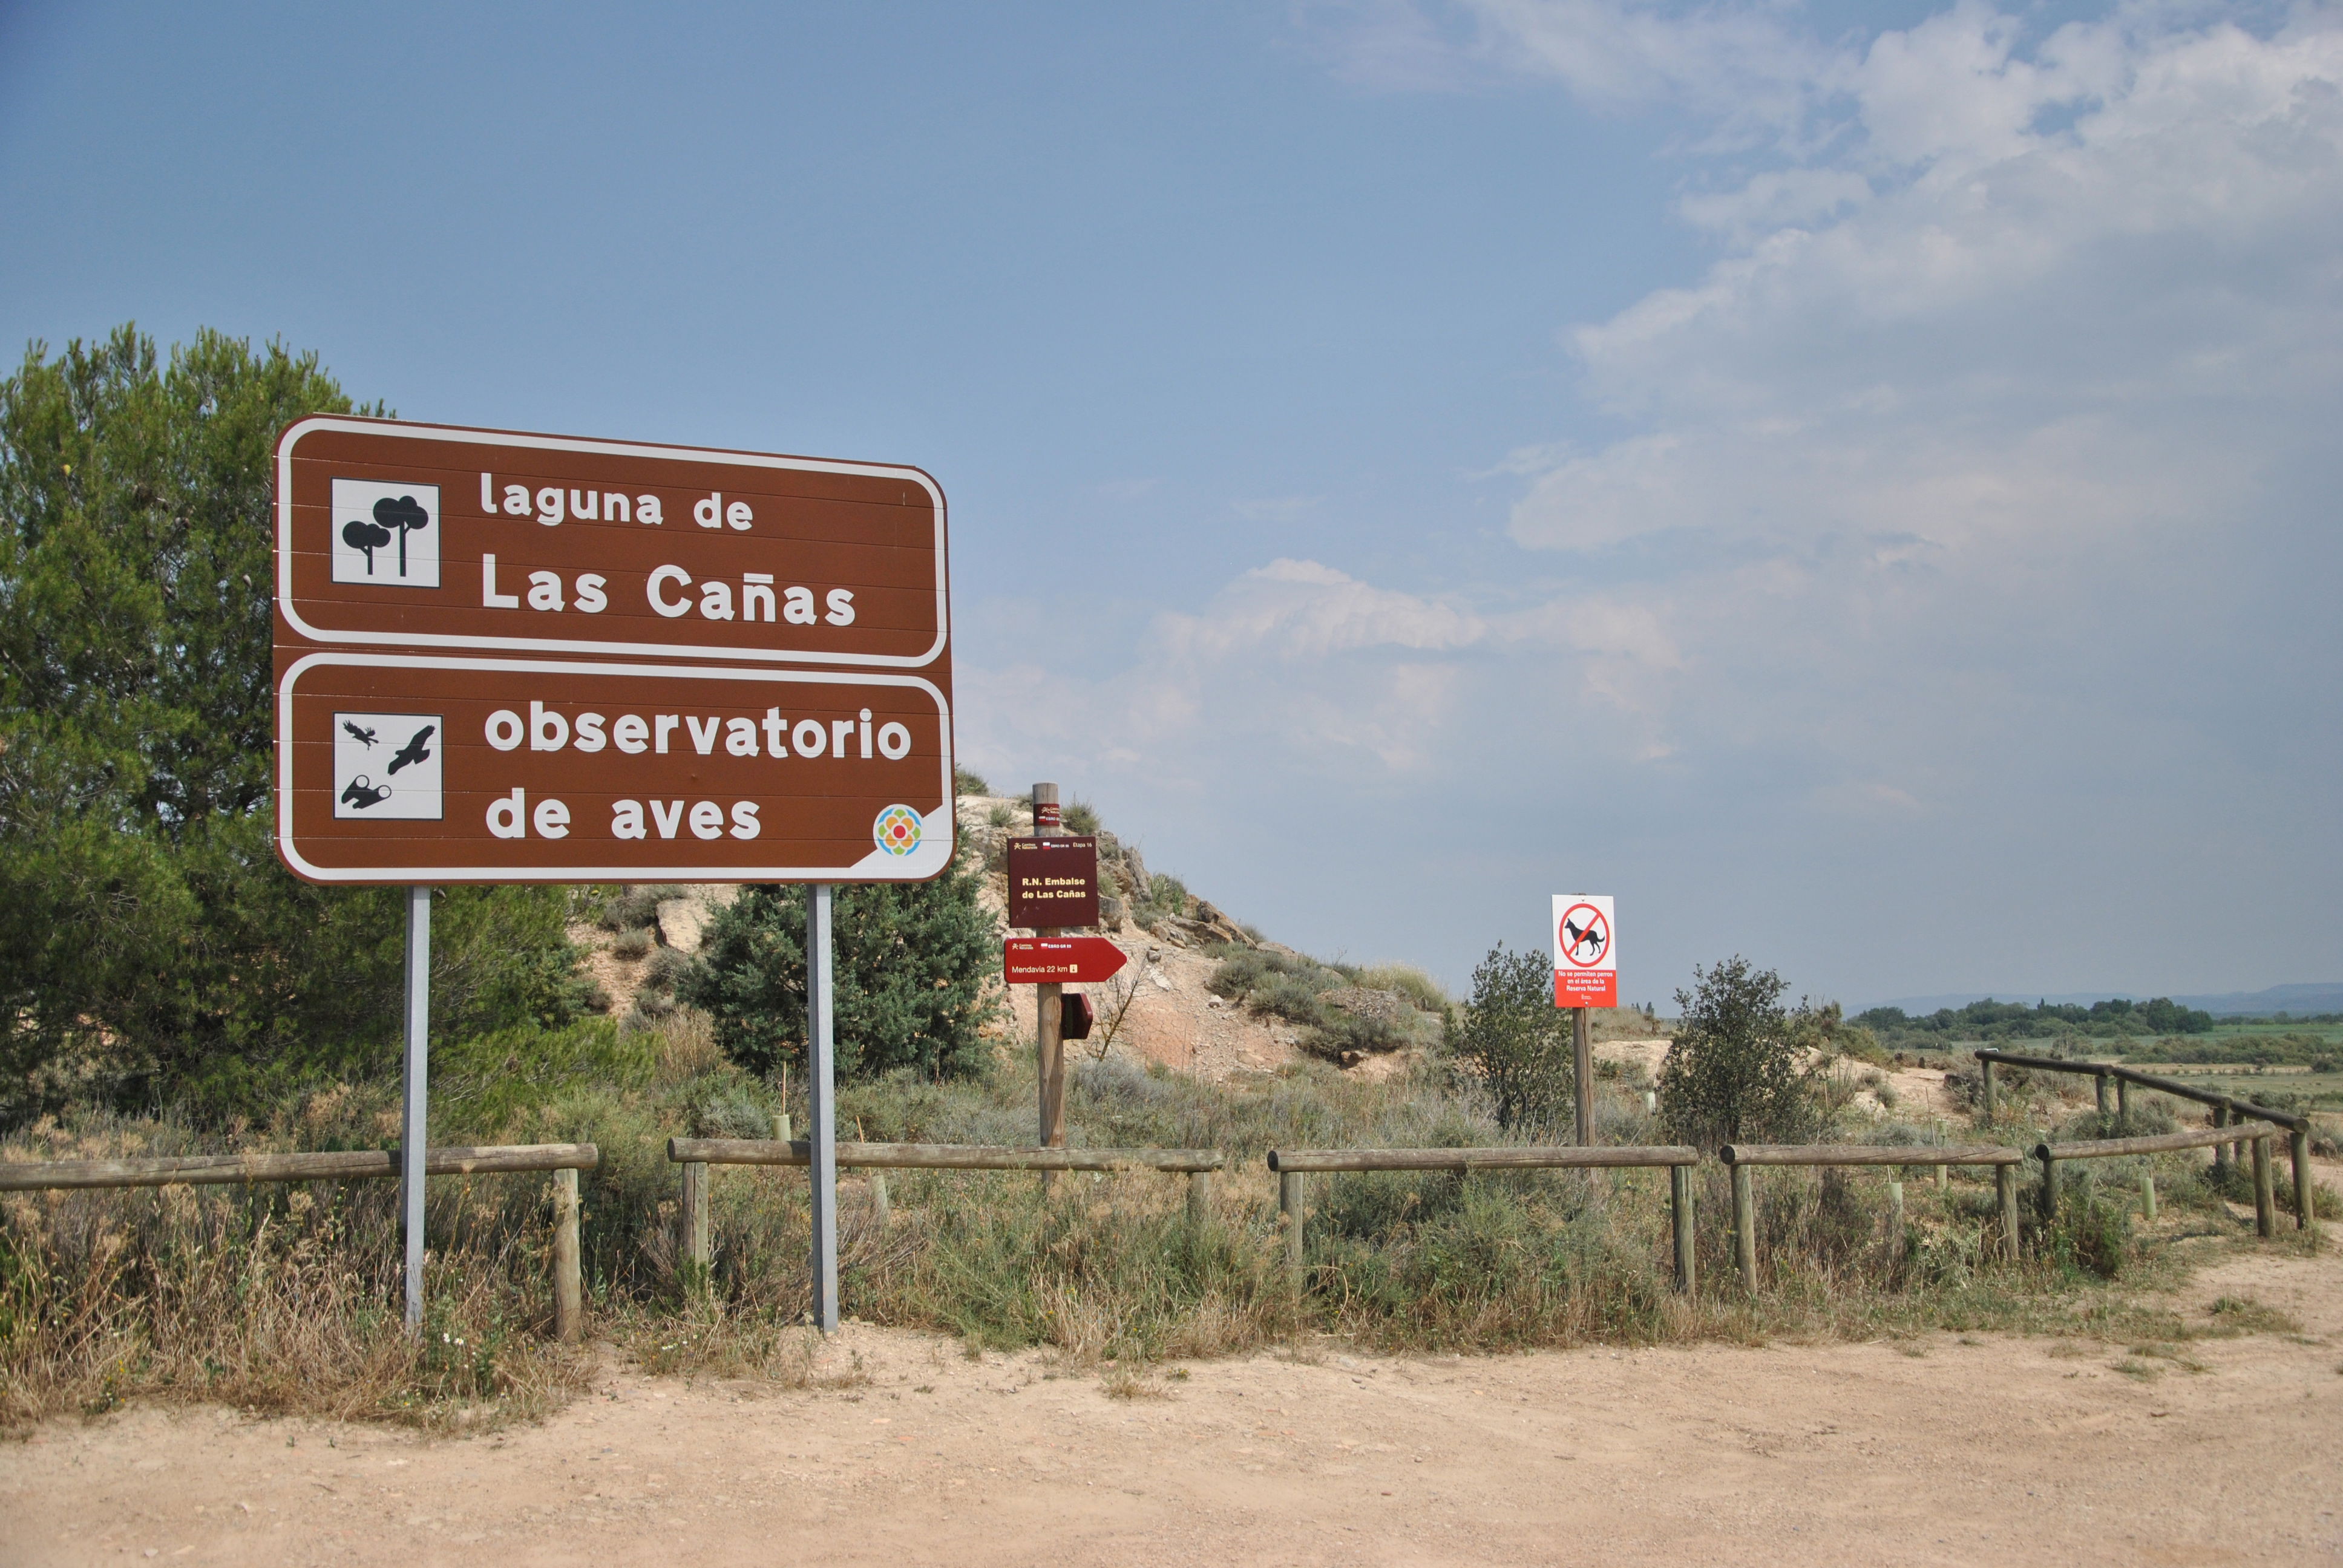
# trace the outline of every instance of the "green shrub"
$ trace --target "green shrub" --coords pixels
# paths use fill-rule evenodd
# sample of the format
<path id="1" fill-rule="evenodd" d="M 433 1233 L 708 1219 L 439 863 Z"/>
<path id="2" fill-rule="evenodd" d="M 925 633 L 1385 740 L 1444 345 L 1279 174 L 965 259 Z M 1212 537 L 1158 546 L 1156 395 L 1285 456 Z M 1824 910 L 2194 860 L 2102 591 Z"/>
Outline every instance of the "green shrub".
<path id="1" fill-rule="evenodd" d="M 931 1078 L 982 1071 L 990 1056 L 979 1035 L 999 1009 L 990 989 L 999 966 L 999 927 L 977 900 L 980 881 L 961 859 L 928 883 L 841 885 L 833 897 L 836 1066 L 841 1077 L 912 1068 Z M 798 887 L 750 885 L 710 922 L 703 940 L 702 960 L 679 979 L 678 997 L 710 1014 L 719 1045 L 734 1062 L 759 1073 L 803 1060 L 806 1038 L 806 892 Z"/>
<path id="2" fill-rule="evenodd" d="M 297 1086 L 395 1062 L 406 921 L 400 889 L 314 886 L 285 871 L 273 849 L 272 457 L 277 432 L 297 417 L 354 407 L 317 358 L 202 331 L 162 361 L 152 340 L 126 326 L 98 343 L 73 342 L 54 360 L 36 344 L 0 390 L 0 1125 L 94 1089 L 120 1101 L 175 1101 L 208 1119 L 259 1112 Z M 557 1020 L 584 1000 L 564 930 L 569 899 L 558 887 L 444 889 L 434 900 L 434 1037 Z"/>
<path id="3" fill-rule="evenodd" d="M 1473 970 L 1472 993 L 1454 1039 L 1454 1055 L 1476 1072 L 1493 1100 L 1498 1124 L 1508 1131 L 1557 1132 L 1574 1121 L 1575 1078 L 1570 1022 L 1566 1011 L 1554 1006 L 1553 968 L 1541 952 L 1512 952 L 1500 942 Z"/>
<path id="4" fill-rule="evenodd" d="M 991 797 L 994 792 L 987 780 L 973 770 L 956 763 L 954 769 L 954 788 L 956 796 Z"/>
<path id="5" fill-rule="evenodd" d="M 1704 971 L 1695 968 L 1694 990 L 1675 992 L 1680 1017 L 1678 1031 L 1658 1078 L 1661 1120 L 1674 1136 L 1708 1150 L 1732 1141 L 1796 1142 L 1809 1140 L 1823 1124 L 1825 1061 L 1818 1048 L 1837 1020 L 1837 1008 L 1785 1010 L 1780 1000 L 1787 987 L 1779 976 L 1735 956 Z"/>

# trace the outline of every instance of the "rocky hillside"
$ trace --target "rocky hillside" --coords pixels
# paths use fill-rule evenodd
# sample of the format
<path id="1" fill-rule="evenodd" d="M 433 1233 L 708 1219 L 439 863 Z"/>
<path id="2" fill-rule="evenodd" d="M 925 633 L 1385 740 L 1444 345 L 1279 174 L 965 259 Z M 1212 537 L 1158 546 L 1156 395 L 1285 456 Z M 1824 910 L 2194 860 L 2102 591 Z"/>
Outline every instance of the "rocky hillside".
<path id="1" fill-rule="evenodd" d="M 1441 1040 L 1453 1004 L 1434 981 L 1404 965 L 1360 967 L 1323 963 L 1267 937 L 1192 892 L 1175 877 L 1151 870 L 1138 847 L 1075 809 L 1069 827 L 1097 831 L 1101 851 L 1102 932 L 1130 960 L 1115 980 L 1084 988 L 1097 1020 L 1090 1040 L 1070 1043 L 1070 1052 L 1101 1058 L 1117 1052 L 1213 1081 L 1276 1070 L 1306 1054 L 1366 1078 L 1396 1074 Z M 707 922 L 738 894 L 732 885 L 634 886 L 570 930 L 615 1017 L 656 1019 L 673 1010 L 672 980 L 699 947 Z M 1021 799 L 963 794 L 957 806 L 963 844 L 986 874 L 980 899 L 1005 923 L 1007 840 L 1031 832 L 1030 808 Z M 1029 1049 L 1035 1033 L 1035 987 L 1005 987 L 1009 1017 L 997 1031 L 1004 1052 Z M 1627 1040 L 1651 1033 L 1644 1015 L 1623 1010 L 1596 1020 L 1597 1039 Z"/>

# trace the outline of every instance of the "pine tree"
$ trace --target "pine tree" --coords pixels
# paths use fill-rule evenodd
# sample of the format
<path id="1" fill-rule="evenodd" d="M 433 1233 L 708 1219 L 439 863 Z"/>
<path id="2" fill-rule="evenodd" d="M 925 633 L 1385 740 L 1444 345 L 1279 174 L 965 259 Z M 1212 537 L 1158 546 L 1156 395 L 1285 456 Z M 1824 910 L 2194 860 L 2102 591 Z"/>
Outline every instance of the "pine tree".
<path id="1" fill-rule="evenodd" d="M 74 1091 L 247 1106 L 293 1078 L 395 1063 L 403 922 L 397 889 L 325 889 L 299 882 L 279 866 L 272 848 L 271 459 L 277 431 L 296 417 L 352 407 L 316 358 L 204 332 L 160 362 L 152 341 L 126 325 L 101 343 L 72 342 L 54 362 L 39 345 L 0 387 L 0 1003 L 14 1026 L 0 1037 L 0 1123 Z M 443 896 L 435 1021 L 455 1030 L 558 1012 L 571 966 L 560 890 L 478 889 Z"/>
<path id="2" fill-rule="evenodd" d="M 1001 929 L 977 900 L 980 877 L 960 856 L 944 874 L 925 883 L 839 886 L 833 897 L 835 1067 L 840 1077 L 869 1076 L 905 1068 L 932 1079 L 980 1073 L 990 1060 L 980 1032 L 1000 1011 L 990 981 L 998 972 Z M 806 966 L 807 896 L 801 886 L 751 885 L 712 922 L 703 943 L 701 960 L 678 987 L 679 996 L 711 1014 L 719 1043 L 733 1060 L 755 1071 L 770 1072 L 785 1062 L 802 1067 L 807 1036 Z"/>

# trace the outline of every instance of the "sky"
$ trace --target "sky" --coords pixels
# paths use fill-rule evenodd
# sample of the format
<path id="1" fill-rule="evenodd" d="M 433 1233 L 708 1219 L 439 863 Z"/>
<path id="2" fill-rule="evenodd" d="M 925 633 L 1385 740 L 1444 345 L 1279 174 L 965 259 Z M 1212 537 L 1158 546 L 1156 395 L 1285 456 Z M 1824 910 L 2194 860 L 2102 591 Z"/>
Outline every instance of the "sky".
<path id="1" fill-rule="evenodd" d="M 349 392 L 415 419 L 918 464 L 950 497 L 959 755 L 1005 793 L 1050 779 L 1235 918 L 1322 957 L 1417 962 L 1458 988 L 1493 943 L 1542 947 L 1553 893 L 1614 896 L 1624 1000 L 1658 1001 L 1735 952 L 1849 1006 L 1920 992 L 2207 992 L 2343 979 L 2343 7 L 1486 0 L 1192 0 L 1176 6 L 0 5 L 0 346 L 61 345 L 132 320 L 166 345 L 205 327 L 316 351 Z"/>

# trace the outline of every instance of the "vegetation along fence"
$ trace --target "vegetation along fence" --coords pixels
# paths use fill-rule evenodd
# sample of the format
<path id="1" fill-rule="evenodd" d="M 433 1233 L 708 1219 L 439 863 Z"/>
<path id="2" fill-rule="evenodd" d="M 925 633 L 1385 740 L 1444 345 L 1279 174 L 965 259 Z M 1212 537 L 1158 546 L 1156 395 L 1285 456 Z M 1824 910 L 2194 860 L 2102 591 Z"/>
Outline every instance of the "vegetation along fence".
<path id="1" fill-rule="evenodd" d="M 2309 1154 L 2310 1119 L 2159 1076 L 2110 1063 L 2079 1062 L 2017 1054 L 1987 1049 L 1973 1053 L 1982 1067 L 1981 1106 L 1988 1124 L 1996 1118 L 1995 1065 L 2094 1077 L 2099 1112 L 2109 1112 L 2109 1085 L 2114 1088 L 2114 1113 L 2127 1127 L 2131 1116 L 2130 1091 L 2137 1086 L 2210 1107 L 2214 1129 L 2235 1128 L 2247 1121 L 2268 1122 L 2288 1131 L 2297 1228 L 2308 1229 L 2316 1223 L 2315 1185 Z M 2241 1136 L 2234 1130 L 2227 1139 L 2210 1136 L 2178 1148 L 2214 1147 L 2217 1166 L 2226 1166 L 2233 1157 L 2240 1161 L 2247 1157 L 2246 1143 L 2264 1140 L 2268 1134 Z M 2257 1175 L 2257 1191 L 2268 1184 L 2266 1173 Z M 2268 1162 L 2267 1150 L 2255 1156 L 2262 1166 Z M 2153 1203 L 2151 1184 L 2147 1201 Z"/>
<path id="2" fill-rule="evenodd" d="M 1690 1169 L 1699 1162 L 1699 1151 L 1687 1146 L 1547 1147 L 1271 1151 L 1266 1158 L 1269 1169 L 1279 1176 L 1279 1201 L 1288 1271 L 1298 1283 L 1303 1268 L 1302 1229 L 1305 1211 L 1303 1176 L 1307 1173 L 1419 1171 L 1469 1172 L 1477 1170 L 1637 1168 L 1667 1168 L 1671 1178 L 1671 1211 L 1677 1285 L 1689 1293 L 1694 1286 L 1694 1222 Z"/>
<path id="3" fill-rule="evenodd" d="M 2000 1146 L 1775 1145 L 1725 1145 L 1719 1156 L 1731 1171 L 1735 1262 L 1745 1289 L 1755 1291 L 1757 1268 L 1752 1166 L 1843 1167 L 1935 1165 L 1940 1188 L 1946 1183 L 1948 1166 L 1994 1166 L 2004 1237 L 2009 1257 L 2016 1257 L 2019 1241 L 2016 1170 L 2026 1158 L 2021 1149 Z M 1896 1190 L 1900 1209 L 1901 1171 Z"/>
<path id="4" fill-rule="evenodd" d="M 2159 1135 L 2038 1144 L 2034 1152 L 2042 1164 L 2041 1212 L 2045 1225 L 2055 1221 L 2056 1210 L 2056 1166 L 2061 1161 L 2147 1155 L 2207 1147 L 2219 1147 L 2237 1138 L 2236 1124 Z M 2278 1129 L 2269 1127 L 2250 1136 L 2258 1232 L 2266 1239 L 2276 1235 L 2275 1211 L 2269 1144 Z M 2155 1200 L 2152 1174 L 2143 1174 L 2143 1205 L 2147 1217 L 2153 1219 Z"/>
<path id="5" fill-rule="evenodd" d="M 1189 1176 L 1188 1206 L 1191 1218 L 1202 1221 L 1209 1210 L 1212 1173 L 1225 1168 L 1225 1155 L 1213 1150 L 1093 1149 L 841 1141 L 835 1145 L 837 1166 L 872 1171 L 871 1199 L 880 1222 L 885 1222 L 889 1200 L 882 1172 L 890 1169 L 1012 1171 L 1047 1173 L 1141 1169 Z M 669 1140 L 668 1158 L 683 1168 L 679 1223 L 687 1258 L 704 1269 L 710 1261 L 709 1174 L 713 1165 L 810 1166 L 811 1143 L 801 1140 L 677 1139 Z"/>
<path id="6" fill-rule="evenodd" d="M 397 1150 L 322 1152 L 257 1152 L 246 1154 L 52 1161 L 0 1161 L 0 1191 L 17 1191 L 389 1179 L 399 1175 Z M 553 1258 L 556 1333 L 564 1342 L 577 1339 L 582 1311 L 578 1171 L 598 1166 L 598 1151 L 594 1144 L 551 1144 L 435 1148 L 426 1151 L 426 1175 L 465 1175 L 537 1171 L 551 1171 L 555 1223 Z"/>

